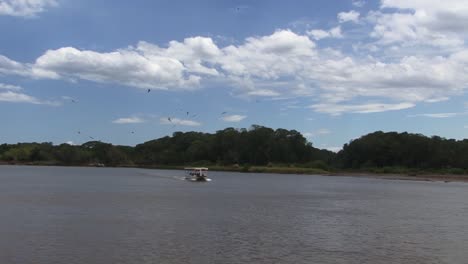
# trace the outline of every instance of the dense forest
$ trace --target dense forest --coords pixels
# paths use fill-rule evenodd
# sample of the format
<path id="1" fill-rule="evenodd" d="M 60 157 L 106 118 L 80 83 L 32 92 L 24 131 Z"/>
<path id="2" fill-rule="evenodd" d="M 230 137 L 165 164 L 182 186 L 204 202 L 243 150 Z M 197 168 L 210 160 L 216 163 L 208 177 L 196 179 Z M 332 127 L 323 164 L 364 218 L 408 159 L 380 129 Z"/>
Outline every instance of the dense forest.
<path id="1" fill-rule="evenodd" d="M 400 170 L 413 169 L 430 171 L 435 170 L 448 170 L 455 173 L 465 173 L 468 169 L 468 140 L 459 141 L 451 139 L 445 139 L 437 136 L 429 137 L 419 134 L 389 132 L 385 133 L 380 131 L 363 136 L 344 145 L 342 150 L 337 153 L 315 148 L 300 132 L 293 130 L 275 129 L 254 125 L 248 129 L 226 128 L 213 134 L 196 132 L 176 132 L 172 135 L 146 142 L 135 146 L 118 146 L 97 141 L 92 141 L 79 145 L 43 143 L 0 144 L 0 159 L 3 163 L 18 164 L 83 165 L 103 164 L 107 166 L 142 166 L 149 167 L 191 165 L 218 166 L 266 166 L 318 168 L 324 170 L 342 170 L 395 172 L 396 168 Z"/>
<path id="2" fill-rule="evenodd" d="M 107 166 L 119 166 L 123 165 L 134 166 L 183 165 L 197 164 L 202 165 L 214 164 L 223 166 L 237 164 L 245 165 L 292 164 L 305 164 L 310 163 L 319 164 L 330 164 L 335 156 L 335 153 L 315 148 L 297 130 L 273 129 L 261 126 L 254 125 L 249 129 L 240 129 L 228 128 L 217 132 L 213 134 L 196 132 L 176 132 L 169 136 L 149 141 L 134 147 L 126 146 L 117 146 L 97 141 L 91 141 L 78 146 L 63 144 L 57 146 L 50 143 L 29 143 L 7 144 L 0 145 L 0 160 L 11 163 L 26 163 L 68 165 L 83 165 L 103 163 Z"/>
<path id="3" fill-rule="evenodd" d="M 442 170 L 446 172 L 459 174 L 468 172 L 468 139 L 461 140 L 447 139 L 436 136 L 429 137 L 419 134 L 388 132 L 377 131 L 366 135 L 349 143 L 344 145 L 342 150 L 338 152 L 334 160 L 336 167 L 348 169 L 368 170 L 374 168 L 386 168 L 391 171 L 398 172 L 398 168 L 402 170 L 409 168 L 425 171 L 431 171 Z"/>

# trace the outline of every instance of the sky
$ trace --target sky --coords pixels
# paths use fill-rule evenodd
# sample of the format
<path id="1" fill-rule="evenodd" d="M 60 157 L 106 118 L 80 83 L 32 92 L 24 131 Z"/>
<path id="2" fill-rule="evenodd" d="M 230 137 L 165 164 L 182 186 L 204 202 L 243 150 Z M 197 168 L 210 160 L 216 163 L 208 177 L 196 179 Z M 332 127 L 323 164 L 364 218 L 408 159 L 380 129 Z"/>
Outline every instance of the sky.
<path id="1" fill-rule="evenodd" d="M 244 0 L 166 1 L 135 0 L 131 1 L 55 0 L 0 0 L 0 143 L 41 142 L 80 144 L 93 139 L 120 145 L 134 145 L 180 131 L 214 132 L 228 127 L 247 128 L 254 124 L 275 128 L 294 129 L 302 133 L 316 147 L 336 151 L 351 140 L 376 130 L 418 133 L 458 139 L 466 138 L 468 131 L 468 44 L 468 0 L 334 0 L 248 1 Z"/>

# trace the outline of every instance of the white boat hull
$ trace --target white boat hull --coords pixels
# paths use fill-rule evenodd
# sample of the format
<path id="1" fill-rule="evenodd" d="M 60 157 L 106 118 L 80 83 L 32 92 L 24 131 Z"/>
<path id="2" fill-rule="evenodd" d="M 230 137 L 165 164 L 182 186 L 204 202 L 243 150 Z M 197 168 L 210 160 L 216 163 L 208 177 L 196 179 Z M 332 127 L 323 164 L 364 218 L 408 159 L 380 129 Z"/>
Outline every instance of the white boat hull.
<path id="1" fill-rule="evenodd" d="M 192 178 L 184 178 L 188 181 L 195 182 L 209 182 L 212 180 L 209 178 L 202 179 Z"/>

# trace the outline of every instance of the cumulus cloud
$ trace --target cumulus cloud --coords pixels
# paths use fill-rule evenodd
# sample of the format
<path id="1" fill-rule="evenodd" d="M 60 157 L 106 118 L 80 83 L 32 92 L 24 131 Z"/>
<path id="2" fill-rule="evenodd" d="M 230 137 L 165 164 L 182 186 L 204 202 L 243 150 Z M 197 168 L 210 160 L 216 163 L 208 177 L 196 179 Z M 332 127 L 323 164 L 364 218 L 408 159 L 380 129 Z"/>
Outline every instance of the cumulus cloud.
<path id="1" fill-rule="evenodd" d="M 342 37 L 341 27 L 339 26 L 333 28 L 328 31 L 322 30 L 320 29 L 316 29 L 308 31 L 307 30 L 307 34 L 316 40 L 319 40 L 327 38 L 342 38 L 343 36 Z"/>
<path id="2" fill-rule="evenodd" d="M 342 12 L 338 13 L 337 17 L 340 23 L 351 22 L 358 23 L 359 21 L 360 13 L 356 11 L 352 10 L 348 12 Z"/>
<path id="3" fill-rule="evenodd" d="M 144 119 L 137 117 L 126 117 L 124 118 L 119 118 L 113 121 L 112 122 L 112 123 L 117 124 L 129 124 L 144 123 L 145 121 Z"/>
<path id="4" fill-rule="evenodd" d="M 433 0 L 421 1 L 383 0 L 380 8 L 384 10 L 391 9 L 396 9 L 396 12 L 380 12 L 382 11 L 371 12 L 369 18 L 374 25 L 372 36 L 378 39 L 380 44 L 389 45 L 397 43 L 407 45 L 426 45 L 440 47 L 458 47 L 463 46 L 465 37 L 459 34 L 464 34 L 468 33 L 467 27 L 465 26 L 468 22 L 468 6 L 464 0 L 451 0 L 445 1 Z"/>
<path id="5" fill-rule="evenodd" d="M 226 115 L 228 116 L 223 116 L 221 119 L 226 122 L 239 122 L 245 119 L 248 116 L 242 115 Z"/>
<path id="6" fill-rule="evenodd" d="M 55 0 L 0 0 L 0 15 L 5 15 L 21 17 L 33 17 L 51 7 L 58 6 L 58 2 Z"/>
<path id="7" fill-rule="evenodd" d="M 29 74 L 29 70 L 27 66 L 23 64 L 10 59 L 2 55 L 0 55 L 0 74 L 6 74 L 11 75 L 9 74 L 20 75 L 25 76 Z"/>
<path id="8" fill-rule="evenodd" d="M 220 46 L 211 38 L 198 36 L 186 38 L 180 41 L 171 41 L 165 45 L 158 45 L 146 42 L 139 42 L 134 46 L 102 52 L 65 47 L 47 51 L 32 62 L 17 62 L 0 54 L 0 75 L 17 75 L 33 78 L 79 81 L 84 80 L 142 88 L 173 90 L 198 89 L 219 84 L 235 91 L 235 95 L 278 98 L 292 98 L 297 97 L 310 98 L 313 111 L 334 115 L 345 113 L 371 113 L 407 109 L 423 102 L 438 102 L 464 93 L 468 87 L 468 49 L 463 41 L 468 38 L 465 20 L 468 15 L 467 7 L 460 1 L 451 0 L 443 5 L 436 1 L 407 1 L 387 0 L 381 2 L 381 7 L 362 18 L 356 11 L 338 13 L 338 21 L 360 23 L 348 23 L 346 27 L 365 34 L 365 39 L 343 38 L 340 25 L 329 30 L 314 29 L 302 34 L 286 29 L 276 31 L 268 35 L 249 37 L 235 45 Z M 336 45 L 324 47 L 329 42 L 323 41 L 318 47 L 315 42 L 325 38 L 335 38 L 333 42 L 366 46 L 365 54 L 359 49 L 340 48 Z M 453 16 L 449 19 L 442 19 L 446 15 Z"/>
<path id="9" fill-rule="evenodd" d="M 160 56 L 158 57 L 145 56 L 145 54 L 136 50 L 128 49 L 105 53 L 100 53 L 92 51 L 82 51 L 72 47 L 66 47 L 55 50 L 50 50 L 37 59 L 32 69 L 34 73 L 40 77 L 58 78 L 81 79 L 104 83 L 119 83 L 125 85 L 143 88 L 166 89 L 169 87 L 184 87 L 197 86 L 199 77 L 185 74 L 185 67 L 183 63 L 173 58 Z"/>
<path id="10" fill-rule="evenodd" d="M 201 123 L 197 122 L 198 121 L 179 119 L 180 118 L 175 118 L 163 117 L 165 118 L 160 118 L 160 123 L 164 125 L 171 125 L 190 126 L 201 126 Z"/>

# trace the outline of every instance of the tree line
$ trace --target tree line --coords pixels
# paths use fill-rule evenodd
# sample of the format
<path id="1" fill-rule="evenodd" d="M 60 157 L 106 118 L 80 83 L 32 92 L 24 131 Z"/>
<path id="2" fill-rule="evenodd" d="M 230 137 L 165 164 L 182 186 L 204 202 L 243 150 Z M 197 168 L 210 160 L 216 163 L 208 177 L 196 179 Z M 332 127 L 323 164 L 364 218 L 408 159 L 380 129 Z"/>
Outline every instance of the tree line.
<path id="1" fill-rule="evenodd" d="M 338 152 L 335 158 L 335 166 L 340 168 L 365 170 L 371 168 L 410 168 L 429 171 L 432 170 L 444 170 L 455 173 L 465 173 L 468 169 L 468 139 L 459 140 L 451 139 L 447 139 L 437 136 L 428 137 L 421 134 L 386 132 L 378 131 L 366 135 L 349 143 L 344 145 L 342 150 Z"/>
<path id="2" fill-rule="evenodd" d="M 464 172 L 468 170 L 468 139 L 462 140 L 447 139 L 436 136 L 430 137 L 418 134 L 376 131 L 351 141 L 343 146 L 342 150 L 337 153 L 313 147 L 302 134 L 295 130 L 275 129 L 257 125 L 253 125 L 248 129 L 227 128 L 214 133 L 188 132 L 176 132 L 171 135 L 133 146 L 120 146 L 97 141 L 92 141 L 79 145 L 43 143 L 0 144 L 0 160 L 4 163 L 22 164 L 26 163 L 58 165 L 83 165 L 104 164 L 108 166 L 173 166 L 177 165 L 262 166 L 287 166 L 312 167 L 327 170 L 369 170 L 377 168 L 411 168 L 423 170 L 446 169 L 458 170 Z"/>
<path id="3" fill-rule="evenodd" d="M 212 134 L 197 132 L 176 132 L 171 136 L 167 136 L 136 145 L 135 147 L 114 145 L 97 141 L 90 141 L 80 145 L 72 145 L 66 144 L 54 145 L 50 143 L 30 143 L 4 144 L 0 145 L 0 161 L 14 163 L 29 163 L 67 165 L 85 165 L 101 163 L 110 166 L 128 165 L 143 166 L 174 165 L 201 164 L 231 165 L 236 164 L 242 165 L 246 164 L 253 165 L 284 164 L 304 164 L 315 161 L 321 161 L 325 164 L 330 164 L 336 153 L 315 148 L 297 130 L 275 129 L 254 125 L 247 129 L 227 128 Z"/>

